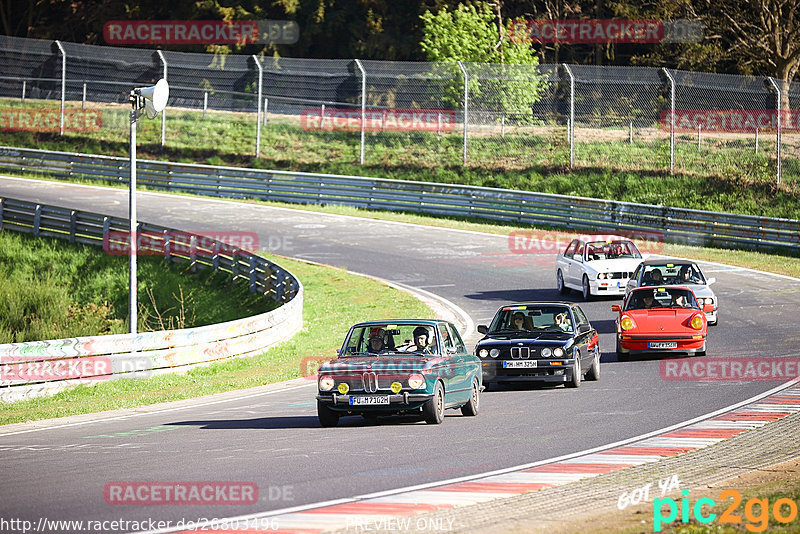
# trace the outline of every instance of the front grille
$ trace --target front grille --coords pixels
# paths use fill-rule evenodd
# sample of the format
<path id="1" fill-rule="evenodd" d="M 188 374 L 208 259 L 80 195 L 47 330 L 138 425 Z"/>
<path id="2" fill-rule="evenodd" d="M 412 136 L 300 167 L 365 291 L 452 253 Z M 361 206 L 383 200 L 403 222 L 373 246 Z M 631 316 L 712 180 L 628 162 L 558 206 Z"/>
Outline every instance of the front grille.
<path id="1" fill-rule="evenodd" d="M 511 347 L 511 355 L 512 359 L 526 359 L 530 358 L 530 347 Z"/>
<path id="2" fill-rule="evenodd" d="M 370 393 L 374 393 L 378 391 L 378 381 L 377 374 L 373 372 L 365 372 L 362 376 L 363 391 Z"/>

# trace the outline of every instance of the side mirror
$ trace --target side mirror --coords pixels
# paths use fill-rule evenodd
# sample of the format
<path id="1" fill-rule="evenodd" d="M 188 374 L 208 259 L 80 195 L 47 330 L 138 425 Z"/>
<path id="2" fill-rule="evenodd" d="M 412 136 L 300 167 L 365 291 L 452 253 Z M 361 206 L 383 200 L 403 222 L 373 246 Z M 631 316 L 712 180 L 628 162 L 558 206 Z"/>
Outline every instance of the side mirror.
<path id="1" fill-rule="evenodd" d="M 704 304 L 702 309 L 704 313 L 705 312 L 711 312 L 715 309 L 714 308 L 713 304 Z"/>
<path id="2" fill-rule="evenodd" d="M 578 327 L 578 333 L 585 333 L 590 331 L 591 330 L 591 326 L 587 324 L 580 324 Z"/>
<path id="3" fill-rule="evenodd" d="M 486 335 L 488 332 L 488 327 L 485 325 L 478 325 L 477 327 L 477 331 L 482 334 Z"/>
<path id="4" fill-rule="evenodd" d="M 716 281 L 715 277 L 711 277 L 706 280 L 707 285 L 710 285 L 716 282 Z"/>
<path id="5" fill-rule="evenodd" d="M 616 312 L 620 312 L 621 310 L 621 305 L 617 304 L 613 304 L 611 307 L 611 310 Z"/>

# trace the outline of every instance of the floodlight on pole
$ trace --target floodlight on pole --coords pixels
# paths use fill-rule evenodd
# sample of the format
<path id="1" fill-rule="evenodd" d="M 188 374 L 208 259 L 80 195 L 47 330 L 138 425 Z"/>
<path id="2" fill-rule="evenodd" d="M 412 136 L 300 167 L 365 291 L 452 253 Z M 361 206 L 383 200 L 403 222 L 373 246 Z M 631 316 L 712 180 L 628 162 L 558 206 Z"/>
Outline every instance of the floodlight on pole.
<path id="1" fill-rule="evenodd" d="M 161 79 L 153 86 L 132 89 L 129 98 L 132 108 L 130 114 L 130 156 L 129 227 L 129 252 L 130 256 L 129 269 L 129 310 L 130 334 L 137 334 L 137 260 L 138 248 L 136 193 L 136 123 L 143 113 L 150 119 L 156 118 L 157 114 L 165 109 L 169 94 L 169 86 L 165 79 Z"/>

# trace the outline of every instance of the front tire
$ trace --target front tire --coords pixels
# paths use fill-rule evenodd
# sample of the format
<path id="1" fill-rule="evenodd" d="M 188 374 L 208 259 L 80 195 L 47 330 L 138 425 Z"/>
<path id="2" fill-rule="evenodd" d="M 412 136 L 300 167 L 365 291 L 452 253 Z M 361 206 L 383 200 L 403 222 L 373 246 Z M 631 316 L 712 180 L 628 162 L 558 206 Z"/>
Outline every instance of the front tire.
<path id="1" fill-rule="evenodd" d="M 582 377 L 582 373 L 580 361 L 580 353 L 576 353 L 574 365 L 572 371 L 572 380 L 564 385 L 570 388 L 578 388 L 580 385 Z"/>
<path id="2" fill-rule="evenodd" d="M 462 415 L 467 416 L 476 416 L 479 411 L 479 396 L 480 392 L 477 379 L 473 379 L 472 389 L 469 402 L 461 408 Z"/>
<path id="3" fill-rule="evenodd" d="M 586 380 L 595 381 L 599 380 L 600 374 L 600 357 L 599 353 L 595 353 L 595 357 L 594 357 L 592 365 L 586 375 Z"/>
<path id="4" fill-rule="evenodd" d="M 444 390 L 440 382 L 437 382 L 434 391 L 433 398 L 425 403 L 422 410 L 425 422 L 429 424 L 441 424 L 444 418 Z"/>
<path id="5" fill-rule="evenodd" d="M 557 288 L 560 294 L 566 294 L 569 290 L 565 285 L 564 283 L 562 271 L 559 269 L 557 272 Z"/>
<path id="6" fill-rule="evenodd" d="M 589 283 L 588 275 L 584 275 L 582 281 L 582 295 L 584 301 L 589 301 L 592 297 L 591 293 L 591 289 Z"/>
<path id="7" fill-rule="evenodd" d="M 320 423 L 322 427 L 333 427 L 337 426 L 339 419 L 339 414 L 329 408 L 323 404 L 319 400 L 317 404 L 318 418 Z"/>

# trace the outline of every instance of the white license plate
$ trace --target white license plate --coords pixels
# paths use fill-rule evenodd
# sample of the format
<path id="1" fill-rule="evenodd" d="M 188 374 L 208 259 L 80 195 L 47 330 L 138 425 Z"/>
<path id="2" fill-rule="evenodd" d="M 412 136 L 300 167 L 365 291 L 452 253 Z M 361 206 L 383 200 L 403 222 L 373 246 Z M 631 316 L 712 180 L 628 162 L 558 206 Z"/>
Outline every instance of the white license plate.
<path id="1" fill-rule="evenodd" d="M 533 360 L 528 360 L 526 361 L 503 361 L 503 368 L 537 368 L 537 361 Z"/>
<path id="2" fill-rule="evenodd" d="M 673 349 L 677 348 L 677 342 L 648 342 L 648 348 L 655 349 Z"/>
<path id="3" fill-rule="evenodd" d="M 349 396 L 349 405 L 386 405 L 390 404 L 389 395 L 380 395 L 378 396 Z"/>

